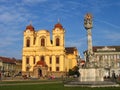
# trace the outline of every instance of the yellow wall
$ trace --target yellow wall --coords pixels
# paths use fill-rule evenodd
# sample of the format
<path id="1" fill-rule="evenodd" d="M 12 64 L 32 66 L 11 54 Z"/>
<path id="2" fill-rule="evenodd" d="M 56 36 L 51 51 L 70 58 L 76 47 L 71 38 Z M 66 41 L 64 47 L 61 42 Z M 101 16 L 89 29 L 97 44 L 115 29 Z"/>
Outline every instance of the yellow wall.
<path id="1" fill-rule="evenodd" d="M 48 71 L 50 70 L 49 68 L 52 67 L 52 71 L 50 72 L 66 72 L 66 70 L 68 71 L 70 69 L 76 65 L 77 65 L 76 59 L 76 55 L 72 54 L 74 55 L 66 55 L 65 50 L 65 37 L 64 39 L 65 34 L 65 30 L 63 29 L 58 28 L 54 28 L 52 32 L 52 42 L 54 43 L 51 43 L 50 39 L 50 35 L 49 31 L 45 30 L 32 31 L 28 29 L 24 31 L 23 45 L 22 56 L 22 72 L 27 72 L 26 69 L 26 68 L 28 65 L 30 69 L 29 71 L 33 72 L 33 68 L 40 59 L 41 56 L 44 56 L 44 59 L 46 63 L 48 66 Z M 44 38 L 45 40 L 45 46 L 41 46 L 41 38 Z M 30 41 L 30 47 L 26 47 L 26 42 L 29 37 Z M 56 46 L 56 38 L 59 38 L 60 40 L 60 45 L 58 46 Z M 56 64 L 56 57 L 59 56 L 59 64 Z M 29 57 L 29 64 L 26 64 L 26 58 Z M 52 59 L 52 64 L 50 64 L 50 56 Z M 56 71 L 56 67 L 59 67 L 59 71 Z M 35 64 L 33 63 L 34 61 L 34 57 L 35 59 Z M 35 44 L 34 42 L 35 40 Z"/>
<path id="2" fill-rule="evenodd" d="M 65 64 L 66 67 L 65 67 L 68 72 L 70 68 L 71 69 L 75 66 L 77 65 L 77 56 L 73 54 L 68 54 L 70 55 L 66 55 L 66 63 L 65 61 L 66 66 Z"/>

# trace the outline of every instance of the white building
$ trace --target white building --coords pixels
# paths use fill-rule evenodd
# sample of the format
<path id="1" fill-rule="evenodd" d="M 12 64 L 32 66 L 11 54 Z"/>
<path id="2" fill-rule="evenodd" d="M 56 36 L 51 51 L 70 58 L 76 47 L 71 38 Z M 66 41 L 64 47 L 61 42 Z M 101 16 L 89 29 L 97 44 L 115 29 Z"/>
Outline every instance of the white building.
<path id="1" fill-rule="evenodd" d="M 119 75 L 120 75 L 120 46 L 93 46 L 94 62 L 95 60 L 96 67 L 99 67 L 104 68 L 105 72 L 104 71 L 104 76 L 112 76 L 112 73 L 115 72 L 116 76 Z M 85 60 L 87 58 L 86 51 L 84 52 Z"/>

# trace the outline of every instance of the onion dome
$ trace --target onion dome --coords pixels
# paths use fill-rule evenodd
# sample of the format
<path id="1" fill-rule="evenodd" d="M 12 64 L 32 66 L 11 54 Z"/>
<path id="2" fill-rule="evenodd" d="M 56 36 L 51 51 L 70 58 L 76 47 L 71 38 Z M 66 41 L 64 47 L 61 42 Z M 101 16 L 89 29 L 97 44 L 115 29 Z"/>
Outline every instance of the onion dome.
<path id="1" fill-rule="evenodd" d="M 54 28 L 64 29 L 63 28 L 63 26 L 58 22 L 59 23 L 55 24 Z"/>
<path id="2" fill-rule="evenodd" d="M 37 65 L 44 67 L 47 67 L 46 63 L 42 60 L 41 60 L 37 62 Z"/>
<path id="3" fill-rule="evenodd" d="M 35 31 L 33 26 L 31 24 L 27 26 L 26 25 L 26 30 L 29 29 L 31 31 Z"/>

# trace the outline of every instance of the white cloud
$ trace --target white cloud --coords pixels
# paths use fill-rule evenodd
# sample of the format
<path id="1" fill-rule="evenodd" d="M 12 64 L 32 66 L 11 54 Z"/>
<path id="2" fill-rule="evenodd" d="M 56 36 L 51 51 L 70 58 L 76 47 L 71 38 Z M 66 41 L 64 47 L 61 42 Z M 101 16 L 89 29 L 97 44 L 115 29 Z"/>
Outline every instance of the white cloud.
<path id="1" fill-rule="evenodd" d="M 29 5 L 30 4 L 31 5 L 41 3 L 48 1 L 49 0 L 22 0 L 22 3 Z"/>
<path id="2" fill-rule="evenodd" d="M 28 17 L 27 11 L 25 12 L 24 13 L 25 7 L 24 10 L 16 6 L 11 6 L 5 7 L 7 6 L 1 6 L 0 11 L 1 15 L 0 13 L 0 23 L 9 24 L 13 23 L 16 24 L 16 22 L 22 22 L 26 20 L 26 17 Z M 30 13 L 30 15 L 31 15 L 31 14 Z"/>
<path id="3" fill-rule="evenodd" d="M 120 29 L 120 26 L 114 24 L 110 22 L 108 22 L 104 20 L 95 19 L 95 21 L 103 23 L 107 25 L 116 29 Z"/>
<path id="4" fill-rule="evenodd" d="M 22 31 L 19 30 L 19 29 L 22 25 L 20 27 L 20 23 L 21 23 L 25 22 L 27 18 L 26 19 L 27 15 L 24 15 L 23 10 L 15 5 L 10 5 L 6 6 L 6 4 L 2 4 L 0 7 L 0 14 L 1 12 L 0 17 L 0 29 L 1 27 L 0 32 L 0 48 L 6 47 L 6 48 L 10 46 L 11 44 L 11 46 L 15 44 L 15 43 L 20 41 L 21 39 L 21 38 L 17 36 L 20 35 Z"/>
<path id="5" fill-rule="evenodd" d="M 80 53 L 81 57 L 83 57 L 83 53 L 86 49 L 87 51 L 87 38 L 86 37 L 80 38 L 71 37 L 71 39 L 67 40 L 66 39 L 65 45 L 66 43 L 66 47 L 76 47 L 77 48 L 79 53 Z"/>
<path id="6" fill-rule="evenodd" d="M 68 46 L 73 47 L 81 48 L 86 44 L 87 40 L 86 42 L 86 37 L 84 37 L 79 39 L 75 39 L 75 37 L 71 37 L 71 39 L 67 40 L 66 39 L 65 45 L 66 43 L 66 47 L 70 47 Z"/>
<path id="7" fill-rule="evenodd" d="M 94 35 L 96 37 L 93 38 L 93 45 L 102 45 L 103 46 L 103 45 L 120 45 L 120 32 L 116 30 L 104 29 L 105 30 L 100 31 Z M 95 35 L 96 35 L 96 36 Z"/>
<path id="8" fill-rule="evenodd" d="M 0 2 L 5 3 L 11 2 L 13 0 L 0 0 Z"/>
<path id="9" fill-rule="evenodd" d="M 120 32 L 115 31 L 117 32 L 113 31 L 108 31 L 106 34 L 106 39 L 107 37 L 110 41 L 111 39 L 111 42 L 115 42 L 119 43 L 120 39 Z"/>
<path id="10" fill-rule="evenodd" d="M 7 35 L 4 35 L 3 37 L 0 38 L 0 47 L 5 47 L 10 45 L 14 45 L 16 41 L 20 41 L 21 40 L 21 38 L 17 37 L 18 35 L 14 36 L 9 35 L 8 37 Z M 4 37 L 4 36 L 6 36 Z"/>

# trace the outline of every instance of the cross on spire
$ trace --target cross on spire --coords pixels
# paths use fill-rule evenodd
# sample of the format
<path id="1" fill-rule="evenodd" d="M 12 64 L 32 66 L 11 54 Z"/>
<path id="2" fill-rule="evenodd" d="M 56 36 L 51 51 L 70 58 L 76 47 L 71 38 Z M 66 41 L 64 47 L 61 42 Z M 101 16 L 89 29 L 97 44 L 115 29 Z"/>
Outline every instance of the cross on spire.
<path id="1" fill-rule="evenodd" d="M 30 20 L 30 25 L 32 25 L 32 20 Z"/>
<path id="2" fill-rule="evenodd" d="M 58 23 L 60 23 L 60 19 L 58 17 Z"/>

